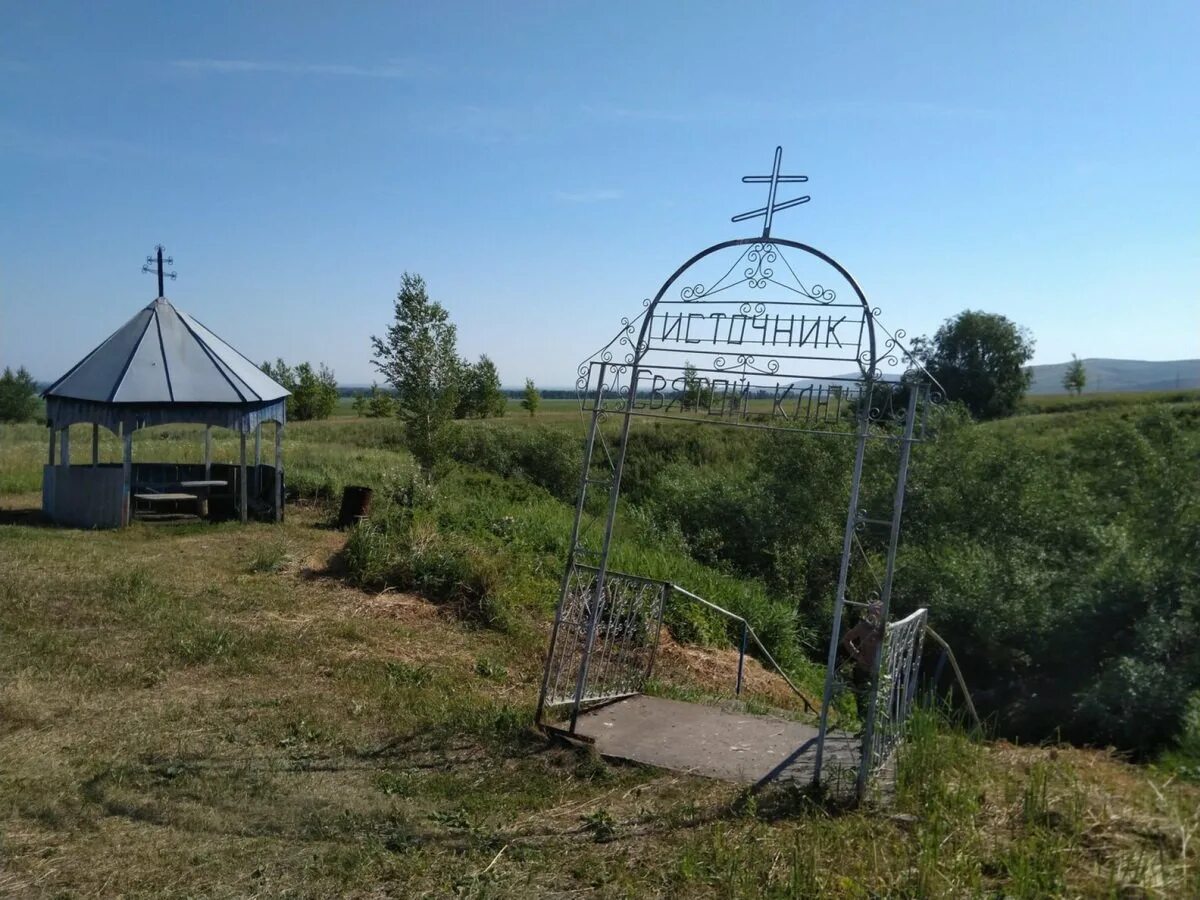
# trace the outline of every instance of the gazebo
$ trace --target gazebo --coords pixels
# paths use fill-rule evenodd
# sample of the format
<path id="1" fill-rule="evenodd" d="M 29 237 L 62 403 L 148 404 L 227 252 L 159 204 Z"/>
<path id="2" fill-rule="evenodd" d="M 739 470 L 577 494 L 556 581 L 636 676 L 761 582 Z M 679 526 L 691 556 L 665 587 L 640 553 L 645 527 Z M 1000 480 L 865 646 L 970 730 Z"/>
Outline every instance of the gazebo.
<path id="1" fill-rule="evenodd" d="M 252 512 L 278 522 L 283 512 L 282 442 L 288 391 L 224 341 L 162 296 L 160 267 L 160 295 L 43 392 L 49 429 L 49 459 L 43 473 L 43 510 L 54 522 L 81 527 L 115 527 L 128 525 L 133 518 L 176 518 L 189 515 L 204 517 L 222 511 L 237 514 L 244 523 Z M 133 462 L 132 434 L 137 428 L 187 423 L 204 425 L 203 464 Z M 241 436 L 239 465 L 212 463 L 211 427 L 231 428 Z M 69 426 L 83 423 L 92 425 L 91 465 L 71 465 Z M 122 463 L 99 463 L 99 428 L 103 426 L 123 439 Z M 274 422 L 274 466 L 262 465 L 262 423 Z M 247 435 L 255 434 L 254 471 L 247 471 Z"/>

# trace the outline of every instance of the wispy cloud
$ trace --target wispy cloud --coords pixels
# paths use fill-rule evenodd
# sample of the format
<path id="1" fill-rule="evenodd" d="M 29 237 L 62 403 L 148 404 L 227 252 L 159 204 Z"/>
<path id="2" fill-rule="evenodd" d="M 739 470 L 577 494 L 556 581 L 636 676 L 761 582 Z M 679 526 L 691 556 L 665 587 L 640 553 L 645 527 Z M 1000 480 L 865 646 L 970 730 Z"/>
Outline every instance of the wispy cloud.
<path id="1" fill-rule="evenodd" d="M 812 102 L 791 102 L 781 99 L 745 98 L 719 95 L 704 99 L 691 106 L 682 108 L 625 106 L 612 104 L 584 105 L 581 111 L 587 118 L 612 123 L 642 123 L 672 125 L 692 124 L 702 122 L 741 124 L 749 122 L 810 120 L 829 117 L 879 120 L 904 119 L 972 121 L 992 121 L 1002 117 L 1002 111 L 992 108 L 966 106 L 923 100 L 899 100 L 892 102 L 849 100 L 832 100 Z"/>
<path id="2" fill-rule="evenodd" d="M 547 126 L 544 111 L 535 108 L 499 107 L 464 105 L 445 107 L 424 111 L 419 115 L 414 115 L 411 124 L 413 128 L 437 137 L 483 144 L 504 144 L 524 142 L 541 133 Z"/>
<path id="3" fill-rule="evenodd" d="M 84 135 L 65 135 L 31 130 L 0 122 L 0 151 L 58 161 L 73 160 L 86 160 L 92 162 L 103 162 L 131 157 L 147 157 L 151 153 L 145 146 L 128 141 Z"/>
<path id="4" fill-rule="evenodd" d="M 574 203 L 594 203 L 618 200 L 624 196 L 624 192 L 616 189 L 592 189 L 577 191 L 556 191 L 554 197 L 560 201 Z"/>
<path id="5" fill-rule="evenodd" d="M 230 75 L 245 74 L 273 74 L 295 76 L 398 79 L 411 78 L 426 74 L 431 70 L 425 65 L 407 61 L 392 61 L 377 65 L 292 63 L 278 61 L 210 58 L 172 60 L 171 65 L 177 69 L 202 74 Z"/>

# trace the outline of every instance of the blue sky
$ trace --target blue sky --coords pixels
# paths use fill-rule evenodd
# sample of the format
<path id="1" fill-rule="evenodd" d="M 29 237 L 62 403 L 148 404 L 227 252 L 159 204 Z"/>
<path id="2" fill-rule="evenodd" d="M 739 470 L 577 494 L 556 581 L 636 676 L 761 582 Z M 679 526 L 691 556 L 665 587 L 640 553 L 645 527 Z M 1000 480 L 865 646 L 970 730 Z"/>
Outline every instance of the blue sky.
<path id="1" fill-rule="evenodd" d="M 968 306 L 1003 313 L 1034 332 L 1038 363 L 1088 356 L 1163 359 L 1200 357 L 1200 3 L 714 4 L 710 3 L 166 4 L 2 4 L 0 66 L 0 365 L 25 365 L 41 380 L 56 377 L 155 295 L 152 277 L 138 274 L 144 255 L 162 241 L 177 260 L 167 296 L 253 358 L 325 361 L 345 383 L 371 381 L 369 336 L 386 328 L 401 271 L 420 272 L 458 324 L 462 354 L 493 356 L 506 384 L 569 385 L 576 362 L 605 340 L 686 257 L 711 243 L 756 232 L 728 220 L 764 199 L 739 176 L 768 170 L 775 144 L 784 145 L 784 171 L 809 175 L 810 204 L 779 214 L 773 233 L 819 246 L 853 271 L 887 324 L 920 335 Z"/>

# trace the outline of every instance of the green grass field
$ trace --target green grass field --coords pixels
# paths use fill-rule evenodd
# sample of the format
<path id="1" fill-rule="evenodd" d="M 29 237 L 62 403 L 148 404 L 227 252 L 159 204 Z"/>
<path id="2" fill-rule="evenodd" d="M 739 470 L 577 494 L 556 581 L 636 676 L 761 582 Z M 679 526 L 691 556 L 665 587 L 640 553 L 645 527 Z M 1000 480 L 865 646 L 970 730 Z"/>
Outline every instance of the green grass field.
<path id="1" fill-rule="evenodd" d="M 496 445 L 461 441 L 463 460 L 442 474 L 434 497 L 414 512 L 426 538 L 485 568 L 506 617 L 490 627 L 462 603 L 348 578 L 345 534 L 328 527 L 333 499 L 347 482 L 375 485 L 382 515 L 398 515 L 413 468 L 394 421 L 338 419 L 288 425 L 285 455 L 294 501 L 283 525 L 210 524 L 89 532 L 49 527 L 34 520 L 47 433 L 40 425 L 0 426 L 0 896 L 296 896 L 909 897 L 1200 896 L 1200 787 L 1162 768 L 1131 764 L 1106 751 L 976 741 L 929 714 L 920 716 L 900 761 L 896 795 L 883 805 L 847 810 L 787 787 L 752 796 L 736 786 L 604 760 L 548 741 L 531 726 L 570 506 L 525 470 L 502 471 L 505 459 L 463 461 Z M 773 614 L 762 584 L 686 556 L 674 538 L 630 511 L 616 555 L 630 570 L 673 577 L 754 617 Z M 667 657 L 662 676 L 691 697 L 727 695 L 735 659 L 721 626 L 687 611 L 671 623 L 675 639 L 697 643 Z M 135 458 L 200 460 L 200 430 L 180 427 L 136 434 Z M 988 425 L 1050 439 L 1053 422 L 1096 410 L 1039 402 L 1045 413 Z M 547 401 L 533 423 L 583 433 L 573 401 Z M 777 679 L 751 662 L 751 695 L 775 703 Z M 468 423 L 466 429 L 522 428 L 530 419 L 514 409 L 501 421 Z M 217 458 L 235 459 L 233 435 L 217 433 Z M 791 669 L 811 690 L 815 671 L 798 658 Z M 77 460 L 90 453 L 90 432 L 72 435 Z M 101 456 L 116 460 L 118 443 L 106 436 Z"/>
<path id="2" fill-rule="evenodd" d="M 600 760 L 547 742 L 530 729 L 544 632 L 536 627 L 515 635 L 480 629 L 412 595 L 351 590 L 336 575 L 342 534 L 323 528 L 320 508 L 295 508 L 284 526 L 134 527 L 124 532 L 91 533 L 13 525 L 0 526 L 0 829 L 3 857 L 0 892 L 23 896 L 540 896 L 595 893 L 602 896 L 965 896 L 1002 888 L 1007 897 L 1126 893 L 1130 885 L 1177 896 L 1197 888 L 1194 855 L 1181 843 L 1195 827 L 1200 793 L 1096 752 L 980 745 L 938 728 L 920 728 L 904 760 L 895 804 L 882 811 L 838 812 L 784 790 L 750 798 L 732 786 Z M 9 510 L 30 500 L 18 494 L 2 501 Z"/>

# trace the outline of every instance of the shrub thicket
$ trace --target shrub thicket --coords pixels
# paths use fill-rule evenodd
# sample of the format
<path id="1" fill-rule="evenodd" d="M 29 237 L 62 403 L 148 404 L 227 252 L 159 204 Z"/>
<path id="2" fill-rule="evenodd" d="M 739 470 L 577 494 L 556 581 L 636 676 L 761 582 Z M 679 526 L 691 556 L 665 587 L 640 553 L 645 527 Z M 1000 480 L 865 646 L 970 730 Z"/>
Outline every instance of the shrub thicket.
<path id="1" fill-rule="evenodd" d="M 1187 696 L 1200 688 L 1200 482 L 1195 476 L 1200 453 L 1194 406 L 1121 405 L 1080 415 L 1039 415 L 977 425 L 953 408 L 938 418 L 936 439 L 915 447 L 893 600 L 898 616 L 923 605 L 959 655 L 982 712 L 993 717 L 1001 733 L 1034 740 L 1057 734 L 1080 743 L 1111 744 L 1146 754 L 1183 733 Z M 673 425 L 635 428 L 623 480 L 621 515 L 613 568 L 674 581 L 748 616 L 771 650 L 795 665 L 822 657 L 815 635 L 827 633 L 846 511 L 852 444 L 838 439 Z M 419 513 L 437 526 L 393 542 L 414 566 L 484 550 L 466 563 L 517 581 L 497 590 L 522 603 L 534 595 L 553 602 L 577 487 L 582 444 L 578 428 L 458 423 L 446 440 L 450 459 L 502 476 L 472 483 L 468 468 L 452 474 L 434 508 Z M 889 516 L 896 450 L 881 441 L 869 450 L 861 507 L 870 519 Z M 850 597 L 865 597 L 882 573 L 882 537 L 865 530 L 852 572 Z M 680 603 L 668 618 L 678 637 L 706 642 L 725 638 L 726 625 Z M 392 572 L 409 586 L 479 583 L 463 574 L 409 574 L 401 567 Z M 593 511 L 600 512 L 604 492 L 593 489 Z"/>

